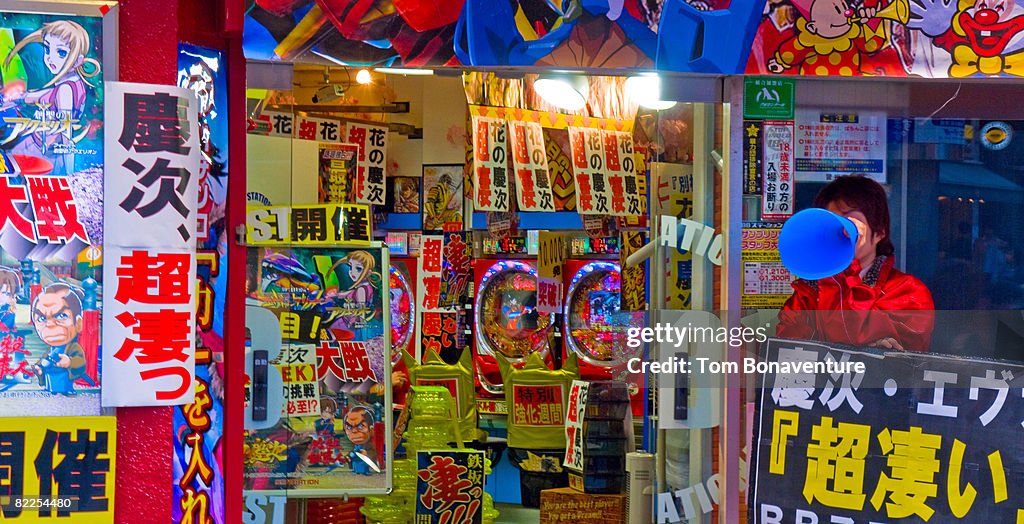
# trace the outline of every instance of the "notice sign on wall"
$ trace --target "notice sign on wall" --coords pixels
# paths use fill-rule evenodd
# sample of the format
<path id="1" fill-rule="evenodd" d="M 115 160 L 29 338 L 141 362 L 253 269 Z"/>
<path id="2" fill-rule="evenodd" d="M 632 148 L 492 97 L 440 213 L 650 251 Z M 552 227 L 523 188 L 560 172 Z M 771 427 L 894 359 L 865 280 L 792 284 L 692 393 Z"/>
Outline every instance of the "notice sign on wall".
<path id="1" fill-rule="evenodd" d="M 197 202 L 200 156 L 197 103 L 193 92 L 177 87 L 109 82 L 107 88 L 106 175 L 104 179 L 104 223 L 117 225 L 106 229 L 104 243 L 104 281 L 107 285 L 103 299 L 103 371 L 105 378 L 101 401 L 106 407 L 186 404 L 194 401 L 195 360 Z"/>
<path id="2" fill-rule="evenodd" d="M 793 134 L 794 126 L 792 121 L 771 121 L 763 123 L 763 167 L 764 175 L 762 197 L 762 208 L 761 219 L 767 221 L 782 221 L 793 214 L 795 194 L 793 175 Z"/>
<path id="3" fill-rule="evenodd" d="M 743 293 L 741 299 L 741 308 L 762 308 L 769 309 L 780 308 L 792 293 L 791 283 L 795 278 L 782 263 L 778 248 L 778 239 L 782 228 L 774 225 L 766 225 L 769 227 L 746 227 L 742 228 L 741 255 L 743 266 Z"/>
<path id="4" fill-rule="evenodd" d="M 797 181 L 829 181 L 838 175 L 863 174 L 881 183 L 886 182 L 887 122 L 885 113 L 880 111 L 863 111 L 855 113 L 838 113 L 825 110 L 802 109 L 796 111 L 796 121 L 795 168 Z"/>
<path id="5" fill-rule="evenodd" d="M 507 170 L 508 152 L 508 144 L 506 132 L 506 124 L 504 120 L 473 116 L 473 169 L 474 191 L 474 208 L 478 211 L 509 211 L 509 183 Z"/>

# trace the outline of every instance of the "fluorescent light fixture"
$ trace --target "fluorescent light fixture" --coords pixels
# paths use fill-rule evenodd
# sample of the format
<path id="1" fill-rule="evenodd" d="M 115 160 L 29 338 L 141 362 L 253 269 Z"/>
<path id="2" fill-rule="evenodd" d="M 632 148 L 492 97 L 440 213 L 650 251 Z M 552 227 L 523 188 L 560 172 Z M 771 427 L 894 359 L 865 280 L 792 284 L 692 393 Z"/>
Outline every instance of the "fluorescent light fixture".
<path id="1" fill-rule="evenodd" d="M 588 94 L 588 80 L 585 76 L 573 75 L 541 75 L 534 81 L 533 86 L 538 95 L 546 101 L 562 109 L 573 111 L 581 110 L 586 106 Z"/>
<path id="2" fill-rule="evenodd" d="M 372 83 L 372 77 L 368 69 L 362 69 L 357 72 L 356 79 L 357 83 L 364 85 Z"/>
<path id="3" fill-rule="evenodd" d="M 410 76 L 430 76 L 434 74 L 434 70 L 429 69 L 401 68 L 379 67 L 374 69 L 375 72 L 386 74 L 392 74 Z"/>
<path id="4" fill-rule="evenodd" d="M 628 96 L 640 106 L 656 110 L 666 110 L 676 105 L 676 101 L 667 101 L 661 99 L 661 81 L 659 76 L 654 74 L 650 75 L 638 75 L 627 78 L 624 88 Z"/>

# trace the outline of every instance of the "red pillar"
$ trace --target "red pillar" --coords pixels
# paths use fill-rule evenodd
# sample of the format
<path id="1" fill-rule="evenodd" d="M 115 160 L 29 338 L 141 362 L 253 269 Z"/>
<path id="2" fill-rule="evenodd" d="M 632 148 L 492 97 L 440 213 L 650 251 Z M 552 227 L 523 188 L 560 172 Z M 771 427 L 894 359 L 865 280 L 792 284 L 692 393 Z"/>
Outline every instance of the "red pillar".
<path id="1" fill-rule="evenodd" d="M 171 522 L 172 480 L 172 408 L 167 407 L 117 408 L 118 437 L 115 509 L 115 521 L 124 524 Z M 178 2 L 163 0 L 121 0 L 119 4 L 119 81 L 172 85 L 176 84 L 178 32 Z"/>

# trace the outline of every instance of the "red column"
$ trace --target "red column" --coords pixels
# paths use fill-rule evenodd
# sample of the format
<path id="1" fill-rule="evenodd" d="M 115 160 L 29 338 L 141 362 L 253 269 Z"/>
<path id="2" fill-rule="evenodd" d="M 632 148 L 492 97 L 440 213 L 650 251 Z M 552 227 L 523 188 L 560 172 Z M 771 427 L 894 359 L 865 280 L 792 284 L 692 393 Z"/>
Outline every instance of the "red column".
<path id="1" fill-rule="evenodd" d="M 172 480 L 172 407 L 148 408 L 117 408 L 118 437 L 115 509 L 115 521 L 124 524 L 135 524 L 143 522 L 171 522 Z M 176 84 L 178 32 L 178 2 L 163 0 L 121 0 L 119 4 L 119 81 L 172 85 Z"/>

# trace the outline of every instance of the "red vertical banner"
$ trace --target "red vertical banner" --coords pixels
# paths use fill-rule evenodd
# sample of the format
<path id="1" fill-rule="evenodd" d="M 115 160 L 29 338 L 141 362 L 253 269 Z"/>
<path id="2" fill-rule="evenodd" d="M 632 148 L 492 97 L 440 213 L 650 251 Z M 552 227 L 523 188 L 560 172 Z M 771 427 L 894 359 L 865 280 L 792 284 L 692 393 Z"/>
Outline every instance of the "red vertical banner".
<path id="1" fill-rule="evenodd" d="M 505 121 L 491 118 L 473 117 L 473 140 L 474 144 L 473 159 L 474 194 L 474 206 L 477 211 L 509 211 L 509 184 L 507 168 L 508 160 L 508 144 Z"/>

